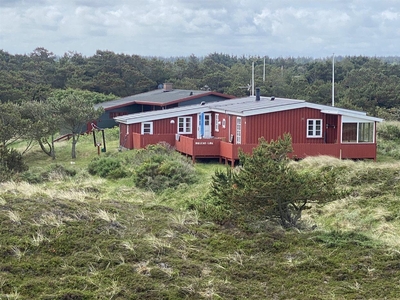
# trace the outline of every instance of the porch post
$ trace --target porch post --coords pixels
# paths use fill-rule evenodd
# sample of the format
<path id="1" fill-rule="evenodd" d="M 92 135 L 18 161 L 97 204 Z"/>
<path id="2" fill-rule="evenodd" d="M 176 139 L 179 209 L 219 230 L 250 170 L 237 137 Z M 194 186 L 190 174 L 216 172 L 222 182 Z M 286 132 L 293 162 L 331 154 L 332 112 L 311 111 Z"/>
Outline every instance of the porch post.
<path id="1" fill-rule="evenodd" d="M 341 149 L 342 141 L 341 139 L 342 135 L 342 116 L 340 115 L 338 115 L 337 126 L 337 141 L 339 145 L 339 159 L 342 159 L 342 147 Z"/>
<path id="2" fill-rule="evenodd" d="M 341 139 L 342 125 L 342 116 L 340 115 L 338 115 L 338 119 L 337 124 L 338 127 L 337 132 L 337 141 L 340 145 L 342 143 Z"/>

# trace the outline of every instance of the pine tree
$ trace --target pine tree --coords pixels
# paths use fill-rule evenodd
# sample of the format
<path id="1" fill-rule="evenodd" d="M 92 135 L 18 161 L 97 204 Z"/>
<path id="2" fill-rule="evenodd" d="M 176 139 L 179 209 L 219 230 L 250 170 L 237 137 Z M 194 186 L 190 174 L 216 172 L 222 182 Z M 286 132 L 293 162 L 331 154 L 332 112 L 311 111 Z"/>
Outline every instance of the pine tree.
<path id="1" fill-rule="evenodd" d="M 254 150 L 252 154 L 240 153 L 241 166 L 237 171 L 228 169 L 225 173 L 220 171 L 216 172 L 212 180 L 212 194 L 220 201 L 228 205 L 230 209 L 234 211 L 236 216 L 250 216 L 255 219 L 268 219 L 275 220 L 285 228 L 300 226 L 301 212 L 310 207 L 309 203 L 323 203 L 337 199 L 343 196 L 344 192 L 339 190 L 336 181 L 336 170 L 327 168 L 320 171 L 314 171 L 296 170 L 290 163 L 288 155 L 292 150 L 290 134 L 269 143 L 264 138 L 260 139 L 259 144 Z"/>

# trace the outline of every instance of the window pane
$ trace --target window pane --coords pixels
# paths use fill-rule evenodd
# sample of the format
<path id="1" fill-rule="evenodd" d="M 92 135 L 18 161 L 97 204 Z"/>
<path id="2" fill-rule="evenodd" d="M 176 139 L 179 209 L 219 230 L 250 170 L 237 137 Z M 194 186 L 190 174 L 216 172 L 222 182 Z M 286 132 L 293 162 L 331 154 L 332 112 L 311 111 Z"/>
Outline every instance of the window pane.
<path id="1" fill-rule="evenodd" d="M 359 137 L 358 141 L 361 142 L 373 142 L 373 123 L 359 123 Z"/>
<path id="2" fill-rule="evenodd" d="M 179 133 L 183 133 L 184 127 L 184 118 L 180 117 L 178 119 L 178 131 Z"/>
<path id="3" fill-rule="evenodd" d="M 186 120 L 185 128 L 186 128 L 185 132 L 187 133 L 191 132 L 191 118 L 187 117 Z"/>
<path id="4" fill-rule="evenodd" d="M 190 117 L 179 117 L 178 120 L 178 133 L 191 133 L 192 131 L 192 118 Z"/>
<path id="5" fill-rule="evenodd" d="M 320 119 L 308 119 L 307 122 L 307 137 L 312 138 L 317 138 L 322 137 L 322 120 Z"/>
<path id="6" fill-rule="evenodd" d="M 342 142 L 357 142 L 357 123 L 344 123 L 343 125 Z"/>
<path id="7" fill-rule="evenodd" d="M 241 144 L 241 118 L 237 118 L 236 123 L 236 142 L 237 144 Z"/>

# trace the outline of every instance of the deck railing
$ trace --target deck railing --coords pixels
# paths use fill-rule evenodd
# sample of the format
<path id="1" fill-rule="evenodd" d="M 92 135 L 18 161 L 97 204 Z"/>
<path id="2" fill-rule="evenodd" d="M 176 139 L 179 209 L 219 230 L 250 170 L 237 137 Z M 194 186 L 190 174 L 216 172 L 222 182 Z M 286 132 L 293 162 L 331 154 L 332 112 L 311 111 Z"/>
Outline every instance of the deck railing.
<path id="1" fill-rule="evenodd" d="M 376 144 L 370 143 L 344 143 L 342 144 L 293 144 L 293 148 L 294 152 L 291 156 L 295 156 L 299 158 L 303 158 L 307 156 L 312 156 L 325 155 L 332 156 L 337 158 L 346 159 L 376 159 Z"/>
<path id="2" fill-rule="evenodd" d="M 220 146 L 221 140 L 216 138 L 204 139 L 199 139 L 191 138 L 184 136 L 177 136 L 175 143 L 176 150 L 185 154 L 195 157 L 220 157 Z"/>
<path id="3" fill-rule="evenodd" d="M 145 148 L 147 145 L 152 144 L 156 144 L 160 142 L 165 142 L 171 145 L 172 146 L 174 146 L 175 142 L 175 135 L 173 134 L 156 134 L 152 135 L 148 134 L 143 134 L 133 133 L 133 147 L 136 149 Z"/>
<path id="4" fill-rule="evenodd" d="M 238 145 L 227 142 L 217 138 L 205 139 L 199 139 L 187 137 L 183 135 L 168 134 L 164 135 L 144 135 L 133 133 L 133 145 L 135 149 L 143 148 L 150 144 L 155 144 L 161 141 L 164 141 L 175 147 L 177 151 L 190 156 L 194 159 L 197 157 L 218 157 L 232 161 L 239 159 L 239 148 L 248 153 L 252 153 L 257 144 Z M 360 143 L 328 144 L 293 144 L 293 152 L 289 157 L 303 158 L 310 156 L 327 155 L 339 158 L 364 159 L 374 159 L 376 156 L 376 144 L 370 143 Z"/>

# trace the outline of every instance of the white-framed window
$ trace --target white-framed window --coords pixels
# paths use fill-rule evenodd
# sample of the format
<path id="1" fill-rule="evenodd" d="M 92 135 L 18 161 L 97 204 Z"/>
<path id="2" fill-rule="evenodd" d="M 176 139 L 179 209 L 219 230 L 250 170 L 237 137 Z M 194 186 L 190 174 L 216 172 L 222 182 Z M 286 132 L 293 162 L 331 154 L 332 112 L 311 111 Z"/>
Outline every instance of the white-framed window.
<path id="1" fill-rule="evenodd" d="M 215 114 L 215 131 L 218 132 L 219 132 L 219 114 Z"/>
<path id="2" fill-rule="evenodd" d="M 346 122 L 342 124 L 342 143 L 374 143 L 374 122 L 359 122 L 353 121 L 355 122 Z"/>
<path id="3" fill-rule="evenodd" d="M 141 134 L 153 134 L 153 122 L 142 122 L 141 125 Z"/>
<path id="4" fill-rule="evenodd" d="M 307 119 L 307 138 L 321 138 L 322 136 L 322 119 Z"/>
<path id="5" fill-rule="evenodd" d="M 178 117 L 178 133 L 181 134 L 191 134 L 192 132 L 192 117 Z"/>
<path id="6" fill-rule="evenodd" d="M 241 144 L 241 134 L 242 122 L 241 117 L 237 117 L 236 122 L 236 144 Z"/>
<path id="7" fill-rule="evenodd" d="M 362 122 L 358 123 L 358 142 L 361 143 L 373 143 L 374 141 L 374 124 L 375 123 L 371 122 L 360 123 Z"/>

